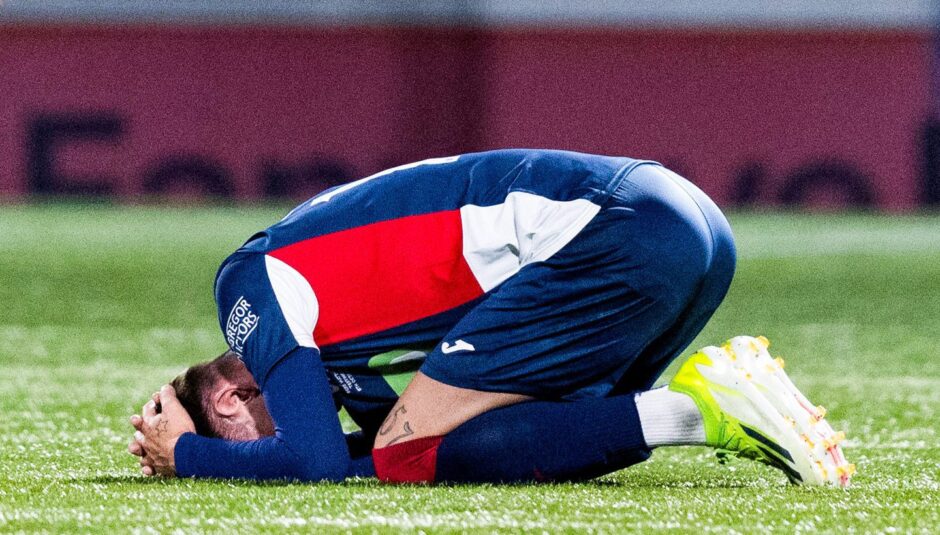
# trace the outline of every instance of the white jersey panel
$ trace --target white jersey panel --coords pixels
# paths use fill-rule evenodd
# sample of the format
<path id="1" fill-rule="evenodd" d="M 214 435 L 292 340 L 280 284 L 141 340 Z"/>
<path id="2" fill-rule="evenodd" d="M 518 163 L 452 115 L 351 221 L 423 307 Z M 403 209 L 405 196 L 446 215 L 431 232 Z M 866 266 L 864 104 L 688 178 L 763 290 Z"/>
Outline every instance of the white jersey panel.
<path id="1" fill-rule="evenodd" d="M 298 271 L 279 259 L 265 255 L 265 265 L 270 282 L 284 318 L 299 346 L 317 348 L 313 337 L 313 331 L 318 319 L 319 307 L 317 298 L 310 284 Z"/>
<path id="2" fill-rule="evenodd" d="M 548 259 L 573 239 L 600 210 L 600 206 L 585 199 L 557 201 L 526 192 L 515 191 L 508 194 L 503 204 L 489 206 L 466 205 L 460 208 L 463 237 L 463 256 L 484 292 L 488 292 L 516 273 L 527 264 Z"/>

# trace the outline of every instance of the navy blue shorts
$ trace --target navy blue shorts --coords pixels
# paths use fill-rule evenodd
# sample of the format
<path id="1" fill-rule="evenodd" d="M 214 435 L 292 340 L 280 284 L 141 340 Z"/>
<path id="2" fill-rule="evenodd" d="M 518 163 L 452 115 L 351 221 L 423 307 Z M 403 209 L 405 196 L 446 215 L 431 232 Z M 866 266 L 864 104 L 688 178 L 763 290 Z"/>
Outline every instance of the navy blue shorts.
<path id="1" fill-rule="evenodd" d="M 475 350 L 444 354 L 435 350 L 420 369 L 431 378 L 453 386 L 485 391 L 518 393 L 546 399 L 575 399 L 648 389 L 669 363 L 692 342 L 725 297 L 735 269 L 735 249 L 731 230 L 723 214 L 703 192 L 680 176 L 656 164 L 642 164 L 627 174 L 593 220 L 564 248 L 544 262 L 529 264 L 489 295 L 456 324 L 445 340 L 474 340 Z"/>

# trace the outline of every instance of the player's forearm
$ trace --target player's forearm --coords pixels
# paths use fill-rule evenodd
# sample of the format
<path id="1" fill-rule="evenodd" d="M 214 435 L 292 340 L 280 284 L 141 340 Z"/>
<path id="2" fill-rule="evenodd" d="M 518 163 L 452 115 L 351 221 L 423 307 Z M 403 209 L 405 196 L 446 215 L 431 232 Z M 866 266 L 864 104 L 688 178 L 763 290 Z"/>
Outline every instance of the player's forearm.
<path id="1" fill-rule="evenodd" d="M 174 452 L 177 476 L 185 477 L 261 479 L 286 479 L 295 478 L 292 455 L 284 455 L 283 449 L 276 446 L 273 438 L 239 443 L 204 437 L 189 433 L 180 437 Z"/>
<path id="2" fill-rule="evenodd" d="M 295 453 L 275 436 L 247 442 L 234 442 L 200 436 L 189 433 L 180 437 L 175 449 L 176 468 L 177 476 L 186 477 L 269 480 L 326 481 L 341 481 L 353 471 L 348 456 L 338 455 L 328 456 L 318 459 L 303 458 Z"/>

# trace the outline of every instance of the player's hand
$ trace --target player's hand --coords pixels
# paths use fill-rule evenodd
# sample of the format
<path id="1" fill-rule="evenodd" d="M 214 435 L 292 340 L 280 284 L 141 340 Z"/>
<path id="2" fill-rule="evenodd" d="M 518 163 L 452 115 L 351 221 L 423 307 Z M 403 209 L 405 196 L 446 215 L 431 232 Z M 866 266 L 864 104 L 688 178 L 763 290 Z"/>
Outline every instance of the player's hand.
<path id="1" fill-rule="evenodd" d="M 148 458 L 145 450 L 137 440 L 133 436 L 128 445 L 128 452 L 133 455 L 139 457 L 139 462 L 143 476 L 154 476 L 155 473 L 152 461 Z M 140 415 L 136 414 L 130 417 L 130 422 L 136 431 L 141 431 L 143 419 Z M 152 393 L 152 400 L 159 405 L 159 392 Z"/>
<path id="2" fill-rule="evenodd" d="M 151 476 L 155 475 L 154 465 L 147 455 L 146 451 L 137 440 L 135 436 L 128 444 L 128 452 L 138 457 L 141 471 L 144 476 Z M 136 414 L 130 417 L 130 422 L 136 431 L 140 431 L 143 424 L 143 420 L 141 416 Z"/>
<path id="3" fill-rule="evenodd" d="M 141 453 L 141 462 L 142 472 L 147 476 L 149 472 L 166 477 L 175 476 L 174 448 L 180 436 L 188 432 L 196 432 L 191 418 L 179 402 L 171 385 L 163 385 L 155 402 L 153 399 L 143 406 L 139 426 L 134 435 L 137 446 L 129 445 L 129 451 L 133 454 Z M 157 413 L 157 401 L 161 410 Z M 132 425 L 137 421 L 132 417 Z"/>

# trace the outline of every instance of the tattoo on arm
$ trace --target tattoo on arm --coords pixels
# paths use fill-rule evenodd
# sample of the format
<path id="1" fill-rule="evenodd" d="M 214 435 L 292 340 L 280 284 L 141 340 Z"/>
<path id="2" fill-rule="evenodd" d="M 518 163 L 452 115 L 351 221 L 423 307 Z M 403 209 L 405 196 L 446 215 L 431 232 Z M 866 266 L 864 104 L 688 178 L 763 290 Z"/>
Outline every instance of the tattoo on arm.
<path id="1" fill-rule="evenodd" d="M 385 436 L 398 428 L 397 424 L 399 416 L 407 413 L 404 404 L 388 416 L 379 430 L 379 436 Z M 407 437 L 414 434 L 409 422 L 405 420 L 400 428 L 401 432 L 392 438 L 385 446 L 390 446 Z"/>

